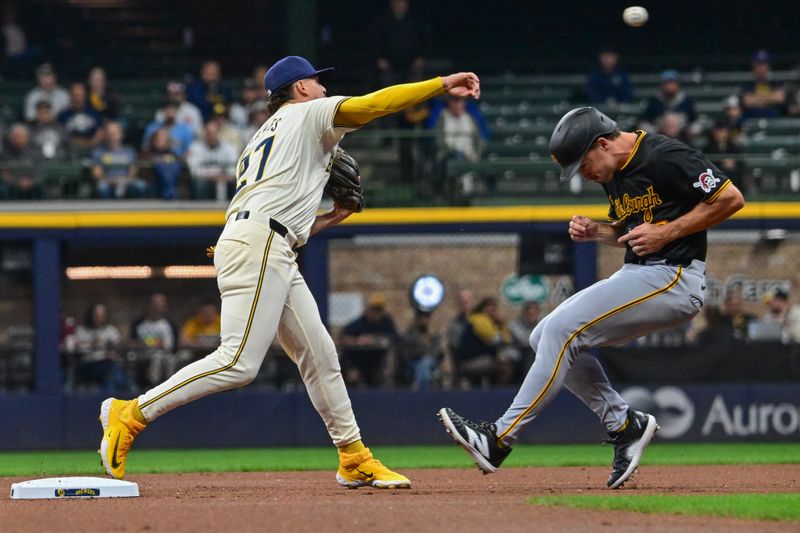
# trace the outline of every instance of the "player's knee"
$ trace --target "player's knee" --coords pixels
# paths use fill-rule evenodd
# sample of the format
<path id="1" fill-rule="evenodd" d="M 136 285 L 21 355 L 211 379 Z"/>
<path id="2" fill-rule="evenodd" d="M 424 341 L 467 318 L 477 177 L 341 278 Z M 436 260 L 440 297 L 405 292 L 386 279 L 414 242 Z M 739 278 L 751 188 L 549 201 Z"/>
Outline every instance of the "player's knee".
<path id="1" fill-rule="evenodd" d="M 541 330 L 534 329 L 531 333 L 529 337 L 529 344 L 535 354 L 538 350 L 538 346 L 541 336 Z"/>
<path id="2" fill-rule="evenodd" d="M 219 346 L 215 352 L 208 356 L 214 359 L 215 363 L 223 367 L 230 380 L 237 386 L 243 386 L 252 382 L 258 374 L 260 364 L 253 364 L 242 358 L 237 346 L 227 346 L 223 344 Z"/>
<path id="3" fill-rule="evenodd" d="M 557 316 L 549 317 L 545 325 L 541 334 L 549 339 L 565 339 L 572 335 L 575 329 L 575 322 L 567 317 Z"/>
<path id="4" fill-rule="evenodd" d="M 245 363 L 243 362 L 238 362 L 230 369 L 233 371 L 234 377 L 238 386 L 244 386 L 250 384 L 256 377 L 259 370 L 259 366 Z"/>

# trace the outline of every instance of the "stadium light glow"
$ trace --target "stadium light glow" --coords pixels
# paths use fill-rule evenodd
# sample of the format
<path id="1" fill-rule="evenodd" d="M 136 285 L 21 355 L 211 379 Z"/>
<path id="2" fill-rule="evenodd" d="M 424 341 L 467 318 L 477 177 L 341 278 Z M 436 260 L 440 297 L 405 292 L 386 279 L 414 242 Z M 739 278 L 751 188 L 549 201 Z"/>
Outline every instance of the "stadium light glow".
<path id="1" fill-rule="evenodd" d="M 178 265 L 176 266 L 168 266 L 163 268 L 163 277 L 170 279 L 186 279 L 199 278 L 204 279 L 216 277 L 216 271 L 213 265 Z"/>
<path id="2" fill-rule="evenodd" d="M 91 266 L 69 267 L 65 270 L 66 275 L 69 280 L 120 280 L 161 278 L 172 279 L 212 279 L 216 277 L 216 269 L 210 265 L 172 265 L 164 267 L 136 266 Z"/>
<path id="3" fill-rule="evenodd" d="M 67 267 L 66 272 L 67 278 L 71 280 L 87 280 L 110 279 L 144 279 L 153 277 L 153 268 L 146 266 L 86 266 L 84 267 Z"/>

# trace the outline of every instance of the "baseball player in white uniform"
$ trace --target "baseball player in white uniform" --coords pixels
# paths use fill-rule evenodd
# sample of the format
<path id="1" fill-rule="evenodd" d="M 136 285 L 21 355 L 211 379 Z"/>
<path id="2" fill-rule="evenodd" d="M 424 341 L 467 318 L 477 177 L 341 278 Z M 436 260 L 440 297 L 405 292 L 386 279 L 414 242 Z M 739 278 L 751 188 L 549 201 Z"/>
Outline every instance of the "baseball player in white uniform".
<path id="1" fill-rule="evenodd" d="M 317 70 L 302 57 L 290 56 L 275 63 L 266 73 L 264 81 L 272 114 L 246 146 L 238 162 L 236 192 L 227 212 L 227 222 L 217 243 L 214 258 L 221 298 L 221 345 L 205 358 L 183 368 L 163 383 L 130 401 L 108 398 L 102 403 L 100 413 L 103 435 L 99 452 L 108 475 L 123 478 L 127 456 L 136 435 L 148 424 L 172 409 L 213 393 L 244 386 L 254 379 L 275 335 L 290 358 L 297 364 L 312 402 L 322 418 L 340 455 L 336 481 L 348 487 L 408 488 L 411 480 L 383 466 L 363 444 L 342 376 L 334 342 L 323 324 L 311 293 L 297 267 L 295 248 L 304 244 L 310 236 L 345 219 L 351 212 L 337 206 L 329 213 L 317 216 L 336 147 L 346 132 L 352 131 L 379 117 L 405 109 L 443 93 L 461 97 L 480 97 L 480 82 L 474 73 L 460 73 L 416 83 L 393 86 L 359 97 L 328 97 L 318 75 L 330 69 Z"/>

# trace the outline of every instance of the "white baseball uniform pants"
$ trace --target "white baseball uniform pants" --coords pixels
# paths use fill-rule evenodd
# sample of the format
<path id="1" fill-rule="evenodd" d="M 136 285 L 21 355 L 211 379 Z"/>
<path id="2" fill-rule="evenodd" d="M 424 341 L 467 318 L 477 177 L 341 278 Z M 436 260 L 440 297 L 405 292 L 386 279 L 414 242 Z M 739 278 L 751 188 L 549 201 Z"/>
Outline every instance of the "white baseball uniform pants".
<path id="1" fill-rule="evenodd" d="M 204 358 L 181 369 L 170 378 L 139 397 L 139 406 L 148 423 L 177 407 L 210 394 L 246 385 L 254 379 L 276 334 L 281 345 L 298 367 L 312 403 L 321 416 L 335 445 L 343 446 L 361 438 L 342 376 L 334 342 L 323 324 L 315 301 L 298 268 L 291 244 L 294 240 L 291 231 L 286 239 L 270 228 L 266 217 L 252 213 L 249 219 L 236 220 L 233 215 L 226 225 L 217 243 L 214 260 L 222 302 L 221 313 L 221 346 Z"/>

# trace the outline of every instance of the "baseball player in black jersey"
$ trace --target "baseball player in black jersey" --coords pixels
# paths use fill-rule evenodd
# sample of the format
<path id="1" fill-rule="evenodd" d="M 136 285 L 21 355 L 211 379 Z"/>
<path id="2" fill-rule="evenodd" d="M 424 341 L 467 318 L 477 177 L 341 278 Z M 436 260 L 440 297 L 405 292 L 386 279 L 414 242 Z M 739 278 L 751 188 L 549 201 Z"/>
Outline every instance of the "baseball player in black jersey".
<path id="1" fill-rule="evenodd" d="M 725 220 L 744 206 L 744 198 L 728 177 L 699 152 L 676 140 L 643 131 L 621 132 L 613 120 L 592 107 L 572 109 L 558 123 L 549 142 L 553 159 L 562 167 L 561 178 L 564 182 L 579 174 L 587 180 L 601 184 L 610 200 L 609 223 L 601 223 L 576 214 L 569 223 L 569 236 L 576 242 L 593 241 L 626 249 L 624 266 L 610 277 L 572 295 L 536 326 L 529 341 L 537 357 L 509 409 L 493 423 L 476 423 L 444 407 L 438 413 L 449 434 L 470 454 L 483 473 L 494 473 L 509 454 L 518 433 L 550 403 L 563 385 L 594 411 L 605 425 L 614 448 L 613 469 L 606 485 L 617 489 L 635 472 L 643 452 L 658 427 L 654 416 L 631 409 L 609 382 L 598 360 L 586 351 L 591 348 L 619 344 L 652 332 L 672 328 L 696 316 L 703 304 L 707 229 Z"/>

